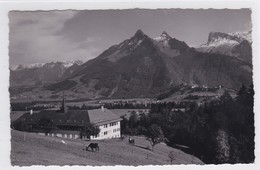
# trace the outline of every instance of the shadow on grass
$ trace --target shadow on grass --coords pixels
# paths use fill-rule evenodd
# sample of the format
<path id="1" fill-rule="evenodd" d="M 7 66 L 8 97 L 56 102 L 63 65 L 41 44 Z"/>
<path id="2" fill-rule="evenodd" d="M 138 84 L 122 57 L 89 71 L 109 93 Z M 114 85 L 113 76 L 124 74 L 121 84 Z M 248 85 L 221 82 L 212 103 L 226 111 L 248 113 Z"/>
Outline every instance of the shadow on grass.
<path id="1" fill-rule="evenodd" d="M 85 148 L 81 149 L 84 151 L 91 152 L 98 152 L 100 150 L 90 150 Z"/>
<path id="2" fill-rule="evenodd" d="M 152 151 L 149 147 L 145 147 L 140 145 L 133 145 L 133 146 L 143 149 L 150 151 Z"/>

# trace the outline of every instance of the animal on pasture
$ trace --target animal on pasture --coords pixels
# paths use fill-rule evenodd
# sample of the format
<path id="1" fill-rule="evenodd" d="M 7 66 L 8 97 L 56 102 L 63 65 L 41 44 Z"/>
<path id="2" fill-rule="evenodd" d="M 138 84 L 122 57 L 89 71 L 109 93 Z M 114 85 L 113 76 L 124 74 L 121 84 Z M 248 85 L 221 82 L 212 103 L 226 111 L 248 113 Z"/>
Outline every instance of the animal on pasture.
<path id="1" fill-rule="evenodd" d="M 86 150 L 88 150 L 90 147 L 92 151 L 99 151 L 99 148 L 98 143 L 91 143 L 87 146 Z"/>

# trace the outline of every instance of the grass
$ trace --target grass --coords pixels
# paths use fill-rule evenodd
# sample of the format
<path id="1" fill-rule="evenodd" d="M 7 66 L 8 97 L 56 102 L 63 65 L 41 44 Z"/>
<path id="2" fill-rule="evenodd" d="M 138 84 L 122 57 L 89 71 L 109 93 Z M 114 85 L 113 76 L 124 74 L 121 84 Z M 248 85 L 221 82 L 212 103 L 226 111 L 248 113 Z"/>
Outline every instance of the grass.
<path id="1" fill-rule="evenodd" d="M 41 165 L 88 165 L 92 166 L 111 165 L 131 165 L 135 166 L 142 165 L 165 165 L 170 164 L 170 159 L 168 155 L 172 150 L 175 158 L 172 164 L 204 164 L 199 159 L 193 156 L 176 149 L 167 146 L 163 144 L 156 145 L 153 152 L 149 150 L 145 149 L 149 143 L 142 137 L 135 137 L 135 145 L 130 145 L 126 139 L 123 141 L 116 139 L 97 141 L 101 150 L 97 152 L 86 151 L 85 148 L 91 142 L 77 139 L 67 139 L 55 137 L 41 136 L 36 134 L 16 131 L 12 129 L 11 134 L 12 135 L 11 142 L 11 164 L 20 166 Z M 63 140 L 68 144 L 62 144 L 61 140 Z"/>

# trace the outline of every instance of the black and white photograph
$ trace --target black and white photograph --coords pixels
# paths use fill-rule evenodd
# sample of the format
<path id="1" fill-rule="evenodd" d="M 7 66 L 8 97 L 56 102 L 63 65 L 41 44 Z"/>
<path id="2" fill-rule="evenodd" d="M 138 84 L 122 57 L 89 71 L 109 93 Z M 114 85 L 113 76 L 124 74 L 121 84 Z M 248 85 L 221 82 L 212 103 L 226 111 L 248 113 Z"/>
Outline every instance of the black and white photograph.
<path id="1" fill-rule="evenodd" d="M 9 60 L 8 71 L 9 85 L 8 90 L 10 106 L 9 116 L 10 140 L 10 166 L 26 167 L 35 165 L 46 166 L 101 166 L 194 165 L 254 164 L 256 159 L 254 98 L 255 94 L 253 64 L 253 45 L 254 25 L 251 8 L 224 9 L 210 8 L 206 9 L 176 8 L 172 5 L 168 8 L 151 9 L 147 8 L 107 9 L 75 9 L 71 8 L 47 10 L 9 10 L 8 15 L 8 54 Z"/>

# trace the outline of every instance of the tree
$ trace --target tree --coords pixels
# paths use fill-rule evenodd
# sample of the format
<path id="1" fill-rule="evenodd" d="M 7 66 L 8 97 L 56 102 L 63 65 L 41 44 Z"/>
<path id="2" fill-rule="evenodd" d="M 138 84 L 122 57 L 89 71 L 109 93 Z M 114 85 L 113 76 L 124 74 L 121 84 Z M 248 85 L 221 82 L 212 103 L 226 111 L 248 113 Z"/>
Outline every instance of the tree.
<path id="1" fill-rule="evenodd" d="M 246 92 L 246 88 L 244 84 L 243 83 L 240 89 L 237 94 L 238 96 L 241 95 L 245 94 Z"/>
<path id="2" fill-rule="evenodd" d="M 175 156 L 173 151 L 171 151 L 168 155 L 169 159 L 170 157 L 171 164 L 171 166 L 174 159 L 175 161 Z"/>
<path id="3" fill-rule="evenodd" d="M 130 128 L 132 128 L 133 129 L 136 125 L 138 121 L 138 116 L 134 110 L 133 112 L 132 110 L 131 115 L 129 118 L 129 124 Z"/>
<path id="4" fill-rule="evenodd" d="M 225 90 L 223 94 L 220 98 L 221 102 L 223 103 L 227 103 L 231 101 L 232 101 L 232 97 L 231 96 L 227 90 Z"/>
<path id="5" fill-rule="evenodd" d="M 87 110 L 88 109 L 86 105 L 84 104 L 81 106 L 81 110 Z"/>
<path id="6" fill-rule="evenodd" d="M 86 124 L 81 130 L 81 137 L 86 136 L 88 138 L 90 138 L 90 136 L 94 136 L 99 134 L 100 130 L 99 128 L 94 126 L 95 125 L 90 124 Z"/>
<path id="7" fill-rule="evenodd" d="M 162 131 L 161 127 L 155 124 L 152 124 L 148 129 L 146 136 L 146 138 L 150 143 L 152 147 L 152 152 L 154 147 L 154 146 L 159 143 L 163 141 L 164 139 L 163 131 Z"/>

